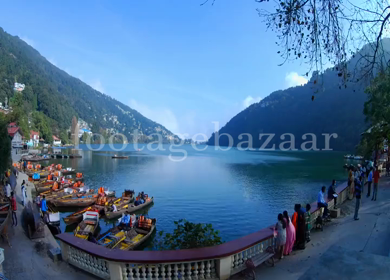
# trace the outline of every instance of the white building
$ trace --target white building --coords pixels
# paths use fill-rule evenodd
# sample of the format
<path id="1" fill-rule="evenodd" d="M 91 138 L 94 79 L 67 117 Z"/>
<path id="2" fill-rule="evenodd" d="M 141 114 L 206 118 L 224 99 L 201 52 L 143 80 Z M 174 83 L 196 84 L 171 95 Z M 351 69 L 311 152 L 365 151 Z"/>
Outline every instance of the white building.
<path id="1" fill-rule="evenodd" d="M 12 147 L 15 148 L 22 148 L 23 146 L 23 141 L 22 136 L 19 132 L 18 130 L 14 135 L 11 141 Z"/>
<path id="2" fill-rule="evenodd" d="M 53 146 L 61 146 L 61 140 L 57 137 L 53 135 L 52 137 L 53 139 Z"/>

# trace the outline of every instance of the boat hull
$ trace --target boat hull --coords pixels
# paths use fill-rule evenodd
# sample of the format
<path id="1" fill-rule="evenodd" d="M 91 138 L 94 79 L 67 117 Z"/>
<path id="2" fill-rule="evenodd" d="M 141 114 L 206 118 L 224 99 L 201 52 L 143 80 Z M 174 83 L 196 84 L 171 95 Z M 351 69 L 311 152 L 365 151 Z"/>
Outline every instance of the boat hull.
<path id="1" fill-rule="evenodd" d="M 108 219 L 113 219 L 121 217 L 122 215 L 123 214 L 127 212 L 130 213 L 130 214 L 147 207 L 153 204 L 154 201 L 153 196 L 151 199 L 143 204 L 136 206 L 130 207 L 135 204 L 128 204 L 130 205 L 126 208 L 119 210 L 115 212 L 110 212 L 106 211 L 105 213 L 105 217 Z"/>

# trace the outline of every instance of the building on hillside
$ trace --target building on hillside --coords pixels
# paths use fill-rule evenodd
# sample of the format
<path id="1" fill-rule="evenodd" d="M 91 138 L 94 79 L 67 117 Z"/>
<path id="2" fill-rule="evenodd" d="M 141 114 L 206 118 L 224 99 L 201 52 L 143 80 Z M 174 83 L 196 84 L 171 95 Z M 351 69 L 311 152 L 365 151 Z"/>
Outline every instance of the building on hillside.
<path id="1" fill-rule="evenodd" d="M 30 133 L 30 142 L 31 142 L 33 147 L 37 147 L 39 143 L 39 132 L 31 130 Z"/>
<path id="2" fill-rule="evenodd" d="M 61 140 L 57 137 L 54 135 L 52 136 L 53 140 L 53 146 L 60 146 L 61 144 Z"/>
<path id="3" fill-rule="evenodd" d="M 20 83 L 14 83 L 14 88 L 12 88 L 16 91 L 19 91 L 20 92 L 24 90 L 25 89 L 25 85 Z"/>
<path id="4" fill-rule="evenodd" d="M 16 123 L 13 122 L 9 124 L 7 128 L 9 136 L 10 136 L 11 140 L 11 144 L 13 148 L 22 148 L 23 146 L 23 138 L 20 132 L 20 130 Z"/>

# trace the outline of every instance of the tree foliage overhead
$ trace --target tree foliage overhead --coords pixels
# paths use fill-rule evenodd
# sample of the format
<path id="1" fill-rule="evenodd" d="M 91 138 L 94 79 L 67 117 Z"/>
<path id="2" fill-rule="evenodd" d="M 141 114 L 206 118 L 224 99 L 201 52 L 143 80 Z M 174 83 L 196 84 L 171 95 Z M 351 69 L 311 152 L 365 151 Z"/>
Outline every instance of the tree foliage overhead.
<path id="1" fill-rule="evenodd" d="M 126 135 L 128 139 L 132 139 L 130 134 L 137 128 L 140 135 L 149 135 L 153 133 L 161 133 L 165 141 L 173 134 L 163 126 L 148 119 L 135 110 L 102 93 L 95 90 L 88 85 L 66 73 L 50 63 L 33 48 L 17 37 L 9 35 L 0 28 L 0 102 L 4 102 L 4 98 L 12 99 L 15 94 L 13 90 L 14 82 L 22 83 L 26 85 L 24 90 L 17 97 L 18 105 L 27 117 L 30 112 L 38 111 L 45 115 L 53 133 L 58 136 L 62 131 L 69 129 L 72 123 L 72 119 L 75 115 L 90 124 L 94 123 L 94 130 L 98 131 L 102 128 L 113 129 Z"/>
<path id="2" fill-rule="evenodd" d="M 176 227 L 172 233 L 165 233 L 162 231 L 159 232 L 159 238 L 157 238 L 155 242 L 155 246 L 160 250 L 166 250 L 189 249 L 207 247 L 222 244 L 222 240 L 220 236 L 218 230 L 214 230 L 211 224 L 192 223 L 184 219 L 179 220 L 174 222 Z"/>
<path id="3" fill-rule="evenodd" d="M 344 81 L 357 81 L 363 78 L 372 79 L 377 71 L 383 71 L 388 65 L 388 60 L 384 59 L 384 52 L 382 41 L 389 27 L 390 7 L 387 1 L 368 1 L 354 2 L 346 0 L 276 0 L 274 5 L 270 8 L 269 0 L 255 0 L 262 3 L 263 7 L 258 9 L 259 14 L 264 20 L 268 28 L 272 29 L 278 36 L 279 53 L 285 61 L 292 59 L 298 59 L 308 63 L 310 70 L 322 70 L 322 67 L 328 63 L 334 65 L 339 77 L 342 77 Z M 346 62 L 367 44 L 369 44 L 369 51 L 359 53 L 355 64 L 348 68 Z"/>

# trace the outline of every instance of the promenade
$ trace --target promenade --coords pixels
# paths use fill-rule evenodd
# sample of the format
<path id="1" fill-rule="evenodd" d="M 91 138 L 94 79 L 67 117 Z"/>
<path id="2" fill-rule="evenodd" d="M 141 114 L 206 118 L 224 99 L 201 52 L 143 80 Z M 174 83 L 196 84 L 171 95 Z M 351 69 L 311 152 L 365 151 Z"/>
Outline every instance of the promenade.
<path id="1" fill-rule="evenodd" d="M 383 177 L 380 181 L 377 201 L 371 201 L 371 197 L 366 199 L 367 187 L 365 185 L 358 221 L 353 220 L 355 200 L 348 201 L 341 205 L 342 216 L 336 219 L 324 227 L 324 231 L 311 230 L 311 242 L 307 243 L 305 251 L 293 251 L 291 255 L 286 257 L 280 261 L 276 261 L 275 267 L 259 266 L 256 270 L 256 279 L 298 279 L 302 280 L 341 279 L 389 279 L 390 275 L 390 178 Z M 232 279 L 241 279 L 237 276 Z"/>
<path id="2" fill-rule="evenodd" d="M 11 280 L 25 280 L 29 279 L 33 280 L 37 279 L 44 280 L 65 280 L 70 279 L 74 280 L 85 279 L 97 279 L 88 274 L 69 265 L 65 262 L 54 262 L 48 255 L 48 250 L 55 247 L 59 247 L 57 243 L 47 227 L 45 227 L 45 238 L 31 240 L 28 238 L 26 230 L 23 226 L 22 217 L 23 207 L 21 203 L 21 192 L 20 185 L 23 179 L 28 182 L 27 174 L 19 173 L 16 189 L 16 197 L 18 204 L 18 209 L 17 213 L 18 223 L 17 227 L 12 227 L 12 221 L 8 227 L 8 237 L 12 247 L 11 249 L 5 241 L 1 242 L 1 247 L 4 248 L 5 258 L 3 265 L 3 272 L 6 278 Z M 28 194 L 28 200 L 32 201 L 31 192 L 34 184 L 28 183 L 27 196 Z M 13 161 L 18 160 L 18 155 L 13 154 Z"/>

